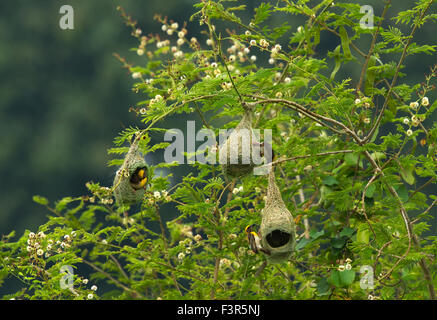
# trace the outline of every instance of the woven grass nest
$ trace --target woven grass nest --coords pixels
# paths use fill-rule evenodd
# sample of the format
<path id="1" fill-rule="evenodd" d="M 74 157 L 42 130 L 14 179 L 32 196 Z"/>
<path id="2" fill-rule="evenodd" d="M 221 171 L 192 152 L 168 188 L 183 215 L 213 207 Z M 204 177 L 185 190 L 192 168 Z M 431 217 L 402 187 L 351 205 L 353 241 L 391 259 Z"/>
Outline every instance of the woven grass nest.
<path id="1" fill-rule="evenodd" d="M 139 142 L 142 136 L 137 134 L 126 155 L 123 163 L 119 170 L 118 170 L 113 182 L 114 196 L 118 204 L 130 205 L 135 203 L 141 201 L 146 191 L 148 179 L 148 168 L 147 164 L 139 150 Z M 141 174 L 141 176 L 137 175 Z"/>
<path id="2" fill-rule="evenodd" d="M 291 256 L 294 250 L 295 244 L 295 225 L 293 217 L 291 213 L 287 208 L 284 203 L 280 192 L 275 180 L 274 170 L 270 169 L 268 180 L 269 180 L 265 206 L 262 212 L 262 220 L 260 228 L 261 239 L 261 243 L 264 250 L 270 254 L 266 254 L 267 261 L 273 263 L 280 263 L 288 260 Z"/>

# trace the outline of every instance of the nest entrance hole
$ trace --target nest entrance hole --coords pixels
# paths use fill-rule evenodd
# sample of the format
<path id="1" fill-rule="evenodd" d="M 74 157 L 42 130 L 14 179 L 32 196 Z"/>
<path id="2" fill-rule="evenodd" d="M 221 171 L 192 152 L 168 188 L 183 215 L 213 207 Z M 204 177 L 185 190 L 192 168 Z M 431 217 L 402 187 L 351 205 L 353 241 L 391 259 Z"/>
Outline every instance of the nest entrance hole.
<path id="1" fill-rule="evenodd" d="M 280 230 L 276 229 L 277 230 L 274 230 L 268 234 L 267 233 L 266 239 L 269 245 L 273 248 L 281 247 L 289 242 L 291 238 L 291 234 L 284 232 Z"/>

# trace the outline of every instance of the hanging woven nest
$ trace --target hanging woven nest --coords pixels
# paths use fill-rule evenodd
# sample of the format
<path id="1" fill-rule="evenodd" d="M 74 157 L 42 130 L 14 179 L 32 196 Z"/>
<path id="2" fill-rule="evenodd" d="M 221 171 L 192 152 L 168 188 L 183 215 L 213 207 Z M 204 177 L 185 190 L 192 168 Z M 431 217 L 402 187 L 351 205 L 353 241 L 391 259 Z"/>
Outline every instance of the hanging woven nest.
<path id="1" fill-rule="evenodd" d="M 142 136 L 138 134 L 132 143 L 125 157 L 123 164 L 117 172 L 113 184 L 115 200 L 120 205 L 130 205 L 142 200 L 146 190 L 148 181 L 148 166 L 139 150 L 139 142 Z"/>
<path id="2" fill-rule="evenodd" d="M 248 174 L 251 173 L 256 165 L 253 161 L 252 156 L 252 150 L 255 145 L 260 143 L 256 139 L 253 131 L 251 122 L 252 122 L 251 110 L 245 109 L 242 119 L 223 144 L 219 148 L 219 163 L 221 164 L 223 173 L 228 177 L 233 178 L 239 178 Z"/>
<path id="3" fill-rule="evenodd" d="M 275 180 L 274 170 L 272 168 L 269 173 L 269 181 L 265 206 L 262 213 L 262 220 L 260 228 L 261 242 L 263 249 L 267 252 L 266 257 L 267 261 L 273 263 L 280 263 L 288 260 L 292 254 L 295 246 L 295 226 L 293 217 L 291 213 L 285 205 L 282 199 L 281 194 Z"/>

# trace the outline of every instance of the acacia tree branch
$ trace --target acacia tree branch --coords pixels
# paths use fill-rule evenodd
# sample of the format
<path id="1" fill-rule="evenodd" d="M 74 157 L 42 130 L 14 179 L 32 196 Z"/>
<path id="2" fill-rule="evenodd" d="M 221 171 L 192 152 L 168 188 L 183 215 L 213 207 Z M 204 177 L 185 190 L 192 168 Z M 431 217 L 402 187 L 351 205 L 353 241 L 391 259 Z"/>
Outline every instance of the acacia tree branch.
<path id="1" fill-rule="evenodd" d="M 357 83 L 356 89 L 357 93 L 362 90 L 361 89 L 362 83 L 364 79 L 365 73 L 367 69 L 368 63 L 373 52 L 377 37 L 383 21 L 386 14 L 391 3 L 391 0 L 388 0 L 384 8 L 383 12 L 381 16 L 381 19 L 373 36 L 371 44 L 367 56 L 366 54 L 366 59 L 361 70 L 361 72 L 358 84 Z"/>
<path id="2" fill-rule="evenodd" d="M 412 41 L 414 35 L 421 21 L 425 15 L 427 11 L 433 2 L 433 0 L 431 0 L 426 7 L 422 11 L 417 23 L 415 23 L 411 32 L 405 45 L 399 61 L 396 68 L 392 81 L 389 87 L 382 107 L 374 124 L 368 134 L 363 138 L 363 142 L 369 141 L 372 137 L 377 127 L 378 128 L 387 107 L 389 100 L 391 94 L 393 89 L 396 84 L 399 75 L 400 69 L 406 57 L 408 49 Z"/>

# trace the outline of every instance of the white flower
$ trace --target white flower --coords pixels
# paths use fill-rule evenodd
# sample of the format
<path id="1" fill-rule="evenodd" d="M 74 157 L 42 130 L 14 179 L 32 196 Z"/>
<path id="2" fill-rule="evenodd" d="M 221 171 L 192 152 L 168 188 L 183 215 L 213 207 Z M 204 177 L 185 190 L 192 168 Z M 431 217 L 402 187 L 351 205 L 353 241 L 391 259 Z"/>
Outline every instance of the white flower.
<path id="1" fill-rule="evenodd" d="M 83 284 L 87 284 L 89 280 L 87 279 L 83 279 L 82 282 Z"/>
<path id="2" fill-rule="evenodd" d="M 363 120 L 365 124 L 369 124 L 370 122 L 370 118 L 366 118 L 368 117 L 364 118 L 364 120 Z"/>
<path id="3" fill-rule="evenodd" d="M 260 45 L 265 48 L 267 48 L 269 46 L 269 42 L 264 39 L 261 39 L 260 41 Z"/>
<path id="4" fill-rule="evenodd" d="M 257 44 L 256 41 L 257 40 L 251 40 L 250 42 L 250 46 L 255 46 Z"/>
<path id="5" fill-rule="evenodd" d="M 282 92 L 280 92 L 278 91 L 275 95 L 275 97 L 279 99 L 283 97 L 283 96 Z"/>
<path id="6" fill-rule="evenodd" d="M 185 256 L 186 255 L 182 252 L 180 252 L 177 257 L 178 257 L 179 260 L 182 260 Z"/>
<path id="7" fill-rule="evenodd" d="M 45 238 L 47 236 L 43 233 L 45 232 L 40 231 L 42 232 L 38 232 L 37 236 L 41 238 Z"/>
<path id="8" fill-rule="evenodd" d="M 105 239 L 104 239 L 100 242 L 105 245 L 107 244 L 107 240 Z"/>
<path id="9" fill-rule="evenodd" d="M 71 234 L 71 236 L 75 237 L 76 235 L 76 231 L 72 231 Z"/>
<path id="10" fill-rule="evenodd" d="M 280 44 L 276 44 L 274 47 L 274 48 L 278 53 L 282 48 Z"/>
<path id="11" fill-rule="evenodd" d="M 162 25 L 161 29 L 163 29 L 161 30 L 165 32 L 167 30 L 167 26 L 166 25 Z"/>
<path id="12" fill-rule="evenodd" d="M 47 251 L 48 249 L 48 251 L 52 249 L 52 247 L 49 243 L 46 248 Z"/>
<path id="13" fill-rule="evenodd" d="M 253 54 L 250 58 L 251 61 L 254 62 L 256 61 L 257 57 L 254 55 Z"/>
<path id="14" fill-rule="evenodd" d="M 179 38 L 177 41 L 177 45 L 180 46 L 182 46 L 184 43 L 184 39 L 183 38 Z"/>
<path id="15" fill-rule="evenodd" d="M 235 55 L 231 55 L 230 54 L 229 59 L 231 62 L 235 61 L 236 58 Z"/>
<path id="16" fill-rule="evenodd" d="M 174 32 L 174 30 L 172 29 L 168 29 L 167 32 L 167 34 L 171 36 Z"/>
<path id="17" fill-rule="evenodd" d="M 416 109 L 419 107 L 419 103 L 417 102 L 411 102 L 410 105 L 411 108 Z"/>
<path id="18" fill-rule="evenodd" d="M 38 249 L 37 251 L 37 255 L 40 256 L 44 254 L 44 251 L 42 249 Z"/>
<path id="19" fill-rule="evenodd" d="M 249 54 L 250 53 L 250 49 L 246 47 L 246 48 L 243 49 L 243 51 L 245 54 Z"/>
<path id="20" fill-rule="evenodd" d="M 178 33 L 178 37 L 180 38 L 184 38 L 185 36 L 185 32 L 181 31 Z"/>
<path id="21" fill-rule="evenodd" d="M 64 239 L 68 241 L 70 240 L 70 236 L 68 235 L 64 235 Z"/>
<path id="22" fill-rule="evenodd" d="M 288 77 L 287 76 L 284 80 L 284 82 L 288 84 L 289 83 L 291 82 L 291 79 Z"/>
<path id="23" fill-rule="evenodd" d="M 139 110 L 140 114 L 144 115 L 144 113 L 145 115 L 147 111 L 146 108 L 142 107 L 144 108 L 142 108 Z"/>
<path id="24" fill-rule="evenodd" d="M 342 272 L 343 271 L 345 270 L 345 266 L 343 265 L 339 265 L 338 268 L 338 270 Z"/>
<path id="25" fill-rule="evenodd" d="M 135 34 L 139 36 L 140 35 L 142 34 L 142 30 L 140 29 L 136 29 L 135 32 Z"/>
<path id="26" fill-rule="evenodd" d="M 31 246 L 27 246 L 27 248 L 26 248 L 29 253 L 32 249 L 32 247 Z"/>
<path id="27" fill-rule="evenodd" d="M 275 59 L 271 58 L 270 58 L 268 62 L 270 63 L 268 64 L 274 64 L 275 63 Z"/>
<path id="28" fill-rule="evenodd" d="M 347 263 L 345 267 L 346 270 L 351 270 L 352 267 L 350 263 Z"/>
<path id="29" fill-rule="evenodd" d="M 202 238 L 203 237 L 199 234 L 197 234 L 194 236 L 194 240 L 197 242 L 201 240 Z"/>
<path id="30" fill-rule="evenodd" d="M 303 31 L 303 27 L 301 26 L 300 26 L 297 28 L 297 32 L 301 33 Z"/>
<path id="31" fill-rule="evenodd" d="M 246 30 L 245 33 L 246 36 L 250 36 L 251 34 L 252 33 L 248 30 Z"/>
<path id="32" fill-rule="evenodd" d="M 92 295 L 91 293 L 87 295 L 87 299 L 93 299 L 93 293 Z"/>
<path id="33" fill-rule="evenodd" d="M 208 46 L 212 46 L 213 45 L 213 41 L 211 39 L 207 39 L 206 43 Z"/>
<path id="34" fill-rule="evenodd" d="M 355 104 L 356 105 L 357 105 L 361 103 L 361 100 L 357 98 L 357 100 L 356 98 L 354 102 Z"/>
<path id="35" fill-rule="evenodd" d="M 406 131 L 407 136 L 411 136 L 413 133 L 414 132 L 410 129 Z"/>
<path id="36" fill-rule="evenodd" d="M 177 22 L 175 22 L 171 24 L 171 28 L 174 29 L 178 29 L 179 26 Z"/>
<path id="37" fill-rule="evenodd" d="M 31 232 L 30 232 L 28 236 L 30 239 L 34 238 L 35 237 L 35 233 Z"/>
<path id="38" fill-rule="evenodd" d="M 161 195 L 159 191 L 155 191 L 153 194 L 154 198 L 158 199 L 162 196 Z"/>
<path id="39" fill-rule="evenodd" d="M 408 124 L 409 123 L 409 119 L 408 118 L 404 118 L 403 121 L 404 124 Z"/>
<path id="40" fill-rule="evenodd" d="M 427 106 L 429 105 L 429 99 L 427 97 L 423 97 L 421 101 L 421 104 L 426 107 Z"/>
<path id="41" fill-rule="evenodd" d="M 95 285 L 94 284 L 91 288 L 92 291 L 96 291 L 97 290 L 97 286 Z"/>
<path id="42" fill-rule="evenodd" d="M 197 42 L 197 38 L 196 37 L 192 37 L 190 40 L 191 43 L 196 43 Z"/>
<path id="43" fill-rule="evenodd" d="M 234 188 L 232 192 L 234 193 L 232 194 L 236 194 L 240 191 L 239 190 L 238 188 Z"/>
<path id="44" fill-rule="evenodd" d="M 140 48 L 137 49 L 137 54 L 140 56 L 144 55 L 144 49 Z"/>
<path id="45" fill-rule="evenodd" d="M 135 72 L 133 73 L 132 74 L 132 78 L 135 79 L 141 78 L 141 73 L 139 72 Z"/>

